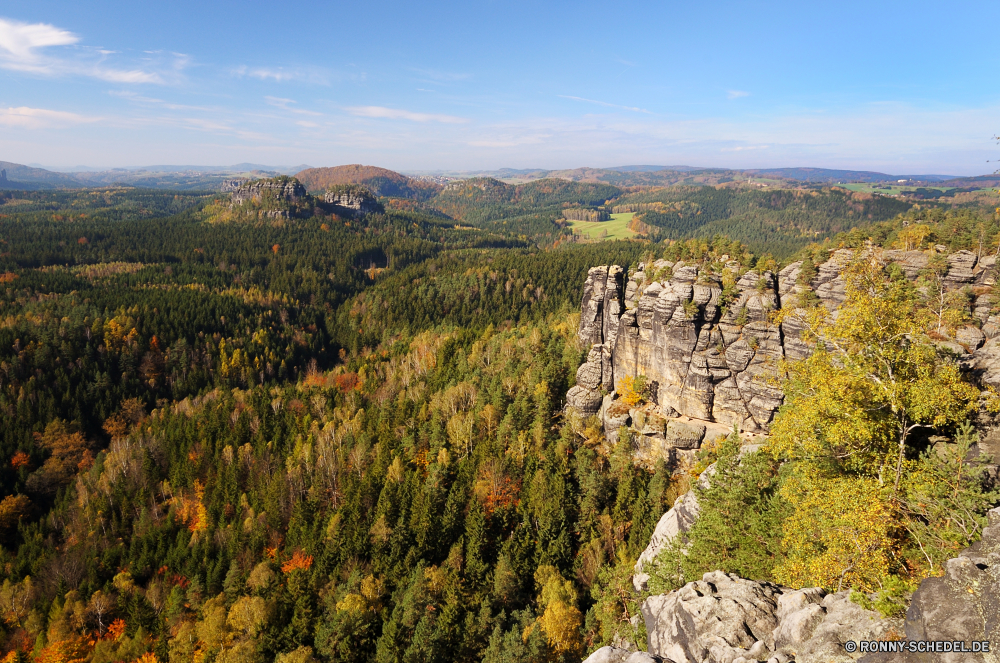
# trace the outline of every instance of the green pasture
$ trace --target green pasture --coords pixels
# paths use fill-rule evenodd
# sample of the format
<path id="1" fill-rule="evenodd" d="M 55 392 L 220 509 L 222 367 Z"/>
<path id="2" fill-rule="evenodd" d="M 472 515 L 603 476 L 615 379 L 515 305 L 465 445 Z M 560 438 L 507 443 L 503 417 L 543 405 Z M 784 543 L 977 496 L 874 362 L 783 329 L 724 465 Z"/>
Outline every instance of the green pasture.
<path id="1" fill-rule="evenodd" d="M 575 220 L 569 220 L 569 224 L 575 233 L 579 232 L 585 238 L 593 241 L 623 239 L 634 237 L 635 233 L 628 229 L 628 225 L 635 213 L 620 213 L 612 214 L 610 220 L 601 222 L 594 222 Z M 602 231 L 606 231 L 608 236 L 600 237 Z"/>

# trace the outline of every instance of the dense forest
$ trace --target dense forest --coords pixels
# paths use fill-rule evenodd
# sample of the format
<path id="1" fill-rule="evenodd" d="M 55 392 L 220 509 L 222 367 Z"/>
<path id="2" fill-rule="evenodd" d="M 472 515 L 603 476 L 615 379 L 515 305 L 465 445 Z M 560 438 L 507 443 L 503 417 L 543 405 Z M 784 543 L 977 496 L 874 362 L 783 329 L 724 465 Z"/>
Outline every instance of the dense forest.
<path id="1" fill-rule="evenodd" d="M 674 241 L 725 219 L 767 219 L 788 236 L 861 228 L 805 250 L 810 257 L 873 237 L 889 245 L 922 226 L 920 241 L 963 246 L 996 241 L 995 223 L 971 211 L 917 210 L 890 200 L 860 200 L 839 192 L 739 192 L 709 188 L 627 194 L 607 185 L 545 180 L 517 187 L 486 180 L 446 188 L 435 198 L 384 199 L 381 212 L 340 217 L 317 202 L 273 218 L 216 194 L 182 194 L 126 189 L 2 193 L 0 213 L 0 661 L 172 662 L 242 661 L 572 661 L 619 635 L 636 605 L 630 587 L 631 565 L 648 542 L 657 520 L 694 477 L 634 465 L 627 444 L 608 448 L 599 426 L 563 416 L 563 403 L 586 351 L 576 337 L 582 283 L 589 267 L 668 257 L 691 259 L 701 245 Z M 573 244 L 556 221 L 565 208 L 643 205 L 643 220 L 659 230 L 638 241 Z M 711 223 L 683 227 L 690 212 Z"/>

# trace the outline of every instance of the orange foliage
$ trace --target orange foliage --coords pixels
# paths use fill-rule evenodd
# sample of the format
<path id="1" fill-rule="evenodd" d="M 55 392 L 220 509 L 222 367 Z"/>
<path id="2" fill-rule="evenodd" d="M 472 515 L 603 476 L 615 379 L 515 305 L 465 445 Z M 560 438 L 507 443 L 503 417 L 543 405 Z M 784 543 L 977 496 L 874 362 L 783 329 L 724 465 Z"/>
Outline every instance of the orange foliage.
<path id="1" fill-rule="evenodd" d="M 518 495 L 521 489 L 521 483 L 518 481 L 513 481 L 508 477 L 504 477 L 501 483 L 491 489 L 484 500 L 484 504 L 487 514 L 491 514 L 498 510 L 506 509 L 506 508 L 517 505 L 519 501 Z"/>
<path id="2" fill-rule="evenodd" d="M 5 272 L 0 275 L 0 283 L 8 283 L 13 281 L 18 278 L 18 274 L 11 272 Z"/>
<path id="3" fill-rule="evenodd" d="M 348 393 L 356 389 L 359 382 L 358 375 L 355 373 L 345 373 L 338 375 L 335 379 L 336 387 L 343 393 Z"/>
<path id="4" fill-rule="evenodd" d="M 116 640 L 120 638 L 124 635 L 126 628 L 126 622 L 120 618 L 115 620 L 108 626 L 107 633 L 108 638 L 111 639 Z"/>
<path id="5" fill-rule="evenodd" d="M 85 237 L 81 237 L 77 240 L 79 245 L 84 245 L 88 244 L 88 239 Z"/>
<path id="6" fill-rule="evenodd" d="M 19 451 L 11 458 L 11 464 L 12 468 L 16 470 L 29 464 L 30 460 L 29 456 L 23 451 Z"/>
<path id="7" fill-rule="evenodd" d="M 274 244 L 271 249 L 274 254 L 276 254 L 279 252 L 280 246 L 279 244 Z"/>
<path id="8" fill-rule="evenodd" d="M 296 570 L 308 570 L 311 566 L 313 562 L 313 557 L 305 555 L 300 551 L 296 550 L 293 554 L 290 560 L 281 566 L 283 573 L 289 573 Z"/>
<path id="9" fill-rule="evenodd" d="M 134 663 L 159 663 L 159 659 L 151 652 L 147 652 L 138 658 Z"/>
<path id="10" fill-rule="evenodd" d="M 80 636 L 73 639 L 55 642 L 44 648 L 35 658 L 35 663 L 85 663 L 88 659 L 91 652 L 91 643 Z"/>

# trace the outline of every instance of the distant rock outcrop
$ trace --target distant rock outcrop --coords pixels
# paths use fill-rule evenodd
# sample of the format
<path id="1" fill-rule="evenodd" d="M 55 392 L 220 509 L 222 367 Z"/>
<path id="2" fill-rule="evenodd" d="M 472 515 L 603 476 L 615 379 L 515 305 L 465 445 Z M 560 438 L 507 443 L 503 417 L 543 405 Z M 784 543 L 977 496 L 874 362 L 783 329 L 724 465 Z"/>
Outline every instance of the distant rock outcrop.
<path id="1" fill-rule="evenodd" d="M 335 209 L 334 211 L 343 215 L 352 216 L 380 211 L 381 207 L 372 193 L 365 187 L 357 185 L 341 185 L 333 187 L 324 194 L 324 202 Z"/>
<path id="2" fill-rule="evenodd" d="M 278 177 L 280 178 L 257 180 L 246 180 L 232 188 L 232 203 L 237 205 L 249 202 L 261 202 L 269 198 L 274 200 L 295 203 L 306 197 L 306 190 L 299 181 L 293 178 Z"/>
<path id="3" fill-rule="evenodd" d="M 8 182 L 6 169 L 0 169 L 0 182 L 4 183 Z"/>
<path id="4" fill-rule="evenodd" d="M 223 183 L 223 190 L 231 192 L 231 210 L 252 206 L 256 208 L 252 210 L 258 217 L 275 218 L 290 218 L 297 215 L 299 209 L 307 198 L 306 190 L 297 179 L 283 176 L 270 179 L 250 180 L 231 180 Z"/>

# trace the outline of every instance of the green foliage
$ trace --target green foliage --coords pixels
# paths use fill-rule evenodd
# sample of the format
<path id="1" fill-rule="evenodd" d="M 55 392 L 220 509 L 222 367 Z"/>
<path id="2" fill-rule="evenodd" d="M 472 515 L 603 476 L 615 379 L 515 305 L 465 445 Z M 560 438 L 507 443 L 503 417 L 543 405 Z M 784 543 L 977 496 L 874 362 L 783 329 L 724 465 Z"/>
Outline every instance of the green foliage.
<path id="1" fill-rule="evenodd" d="M 950 444 L 940 440 L 938 445 L 923 453 L 907 475 L 903 490 L 901 509 L 906 516 L 904 523 L 910 537 L 911 546 L 907 553 L 928 575 L 939 575 L 943 570 L 944 561 L 955 556 L 972 541 L 977 540 L 986 524 L 985 512 L 1000 500 L 1000 491 L 986 488 L 981 463 L 988 463 L 991 459 L 981 456 L 974 465 L 969 462 L 970 449 L 978 440 L 978 433 L 965 421 Z"/>
<path id="2" fill-rule="evenodd" d="M 798 189 L 754 189 L 702 186 L 676 186 L 656 190 L 625 195 L 616 200 L 616 204 L 646 205 L 648 209 L 639 215 L 642 222 L 654 228 L 653 239 L 710 238 L 720 233 L 745 243 L 759 251 L 768 251 L 781 258 L 786 258 L 817 239 L 830 237 L 858 226 L 867 227 L 873 222 L 884 221 L 908 210 L 911 204 L 887 197 L 853 193 L 836 187 L 810 191 Z"/>
<path id="3" fill-rule="evenodd" d="M 905 615 L 908 604 L 908 597 L 916 589 L 915 584 L 897 576 L 893 575 L 887 577 L 884 581 L 884 586 L 875 594 L 875 598 L 856 590 L 852 589 L 849 596 L 850 600 L 866 610 L 878 611 L 885 618 L 898 618 Z"/>
<path id="4" fill-rule="evenodd" d="M 721 570 L 748 578 L 771 580 L 774 576 L 774 570 L 781 559 L 781 528 L 786 508 L 778 493 L 779 479 L 777 462 L 769 455 L 759 450 L 742 453 L 739 435 L 734 432 L 719 445 L 713 468 L 706 473 L 708 487 L 699 483 L 695 489 L 700 509 L 698 518 L 691 530 L 668 545 L 650 567 L 649 587 L 653 594 L 674 589 L 710 571 Z"/>

